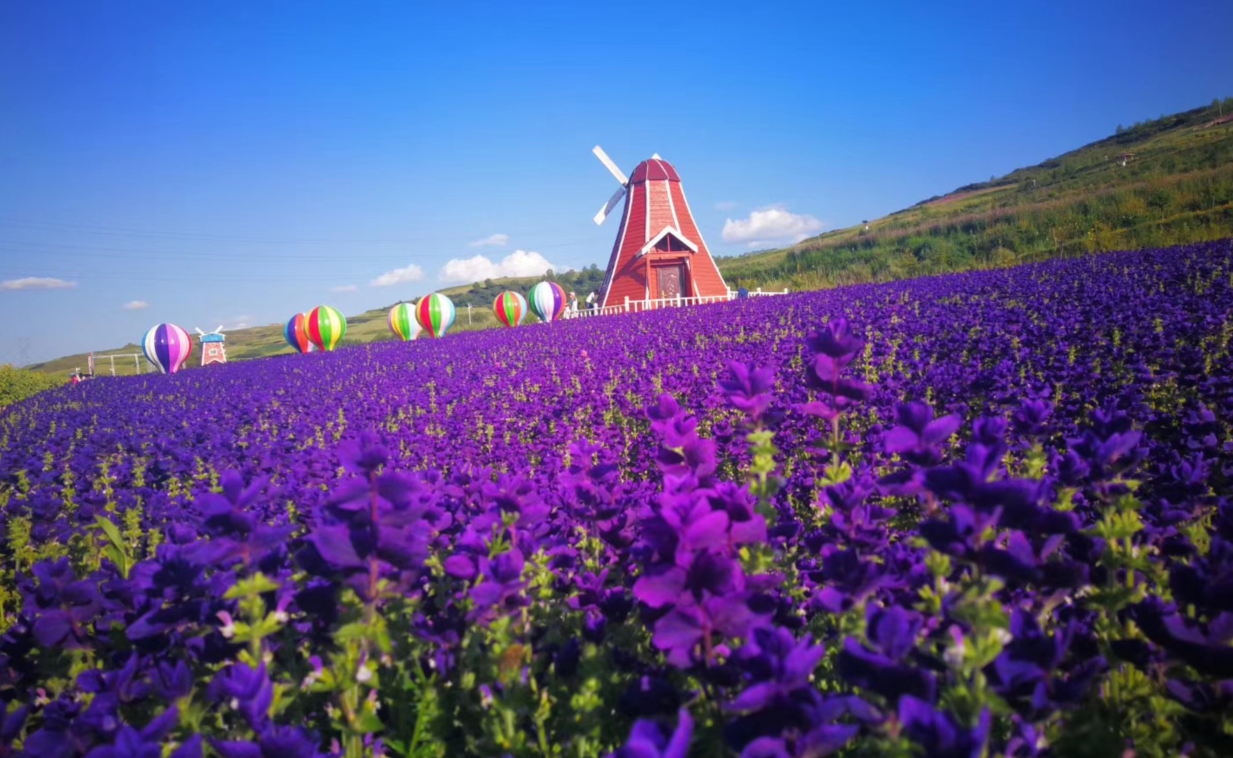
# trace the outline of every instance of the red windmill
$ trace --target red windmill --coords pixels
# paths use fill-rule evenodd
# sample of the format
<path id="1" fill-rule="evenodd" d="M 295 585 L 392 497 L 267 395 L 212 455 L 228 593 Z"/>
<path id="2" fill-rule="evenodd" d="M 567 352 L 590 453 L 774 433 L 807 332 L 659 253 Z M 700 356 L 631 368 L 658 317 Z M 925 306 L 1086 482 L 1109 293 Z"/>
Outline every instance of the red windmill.
<path id="1" fill-rule="evenodd" d="M 196 327 L 202 346 L 202 354 L 201 365 L 204 366 L 215 363 L 226 363 L 225 337 L 222 324 L 214 331 L 206 334 Z"/>
<path id="2" fill-rule="evenodd" d="M 636 167 L 628 179 L 600 147 L 596 146 L 592 151 L 622 185 L 593 219 L 600 225 L 623 196 L 625 201 L 622 218 L 610 259 L 599 304 L 601 308 L 635 301 L 689 298 L 693 303 L 726 300 L 730 294 L 693 218 L 678 175 L 674 167 L 656 154 Z"/>

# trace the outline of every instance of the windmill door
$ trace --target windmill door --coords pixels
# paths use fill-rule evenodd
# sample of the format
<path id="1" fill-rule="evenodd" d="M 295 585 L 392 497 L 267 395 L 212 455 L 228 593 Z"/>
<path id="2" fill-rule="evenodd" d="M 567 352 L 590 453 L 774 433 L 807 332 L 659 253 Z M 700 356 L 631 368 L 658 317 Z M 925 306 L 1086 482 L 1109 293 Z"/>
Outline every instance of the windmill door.
<path id="1" fill-rule="evenodd" d="M 670 299 L 687 296 L 685 289 L 686 284 L 684 264 L 679 263 L 656 267 L 657 279 L 658 299 Z"/>

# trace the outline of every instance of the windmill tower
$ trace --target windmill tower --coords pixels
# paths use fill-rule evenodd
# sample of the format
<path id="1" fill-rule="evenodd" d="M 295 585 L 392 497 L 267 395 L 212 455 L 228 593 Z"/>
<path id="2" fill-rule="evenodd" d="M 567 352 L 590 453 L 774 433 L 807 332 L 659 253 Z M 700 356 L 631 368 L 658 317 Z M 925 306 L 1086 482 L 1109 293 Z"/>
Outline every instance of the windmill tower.
<path id="1" fill-rule="evenodd" d="M 625 200 L 621 221 L 609 262 L 599 303 L 600 307 L 622 304 L 627 300 L 654 300 L 679 297 L 710 298 L 728 298 L 729 292 L 692 216 L 678 174 L 673 166 L 656 155 L 638 164 L 630 177 L 626 177 L 600 147 L 596 146 L 592 151 L 621 185 L 595 217 L 596 224 L 600 226 L 621 199 Z"/>
<path id="2" fill-rule="evenodd" d="M 214 363 L 227 363 L 225 351 L 225 336 L 222 331 L 223 327 L 220 324 L 214 332 L 204 333 L 199 328 L 195 329 L 199 335 L 202 346 L 202 354 L 201 367 Z"/>

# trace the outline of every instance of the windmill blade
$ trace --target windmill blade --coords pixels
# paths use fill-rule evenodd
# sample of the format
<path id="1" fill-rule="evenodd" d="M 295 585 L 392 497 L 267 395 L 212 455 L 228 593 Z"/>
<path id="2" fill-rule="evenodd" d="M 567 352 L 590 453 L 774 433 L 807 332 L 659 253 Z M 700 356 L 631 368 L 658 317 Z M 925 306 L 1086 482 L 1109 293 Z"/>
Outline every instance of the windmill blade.
<path id="1" fill-rule="evenodd" d="M 621 200 L 625 196 L 626 188 L 622 185 L 600 210 L 593 219 L 597 225 L 602 225 L 607 216 L 612 210 Z"/>
<path id="2" fill-rule="evenodd" d="M 216 333 L 222 333 L 223 329 L 223 325 L 220 324 L 216 329 Z"/>
<path id="3" fill-rule="evenodd" d="M 628 178 L 621 172 L 617 166 L 598 145 L 593 148 L 593 152 L 597 157 L 609 170 L 622 186 L 628 184 Z"/>
<path id="4" fill-rule="evenodd" d="M 200 330 L 200 328 L 195 327 L 195 331 L 201 336 L 205 336 L 205 333 Z"/>

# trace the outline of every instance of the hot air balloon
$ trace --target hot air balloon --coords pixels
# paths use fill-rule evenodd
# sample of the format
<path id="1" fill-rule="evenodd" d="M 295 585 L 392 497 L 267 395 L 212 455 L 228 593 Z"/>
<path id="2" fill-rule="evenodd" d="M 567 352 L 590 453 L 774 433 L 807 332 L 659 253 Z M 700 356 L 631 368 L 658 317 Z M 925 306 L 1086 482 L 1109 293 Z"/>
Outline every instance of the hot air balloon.
<path id="1" fill-rule="evenodd" d="M 543 321 L 550 324 L 561 317 L 565 307 L 566 301 L 564 290 L 557 283 L 544 281 L 533 286 L 528 297 L 530 307 L 533 313 Z"/>
<path id="2" fill-rule="evenodd" d="M 307 330 L 309 338 L 319 349 L 328 352 L 334 350 L 346 334 L 346 321 L 342 314 L 332 307 L 322 305 L 312 310 L 309 314 L 307 320 Z"/>
<path id="3" fill-rule="evenodd" d="M 287 342 L 291 347 L 301 353 L 307 353 L 315 350 L 315 346 L 309 338 L 307 327 L 308 314 L 298 313 L 289 320 L 284 329 L 284 335 Z"/>
<path id="4" fill-rule="evenodd" d="M 415 313 L 418 323 L 430 337 L 440 337 L 444 335 L 455 321 L 455 306 L 447 296 L 437 293 L 432 293 L 419 301 L 415 307 Z"/>
<path id="5" fill-rule="evenodd" d="M 164 323 L 151 328 L 145 335 L 142 344 L 143 350 L 148 360 L 157 366 L 163 374 L 173 374 L 184 367 L 192 351 L 191 339 L 184 329 L 174 324 Z"/>
<path id="6" fill-rule="evenodd" d="M 391 331 L 403 341 L 413 341 L 421 331 L 421 327 L 416 319 L 414 305 L 407 303 L 399 303 L 391 308 L 388 314 L 388 324 Z"/>
<path id="7" fill-rule="evenodd" d="M 519 293 L 512 291 L 505 291 L 498 295 L 494 303 L 494 312 L 498 321 L 508 328 L 522 324 L 527 312 L 527 300 Z"/>

